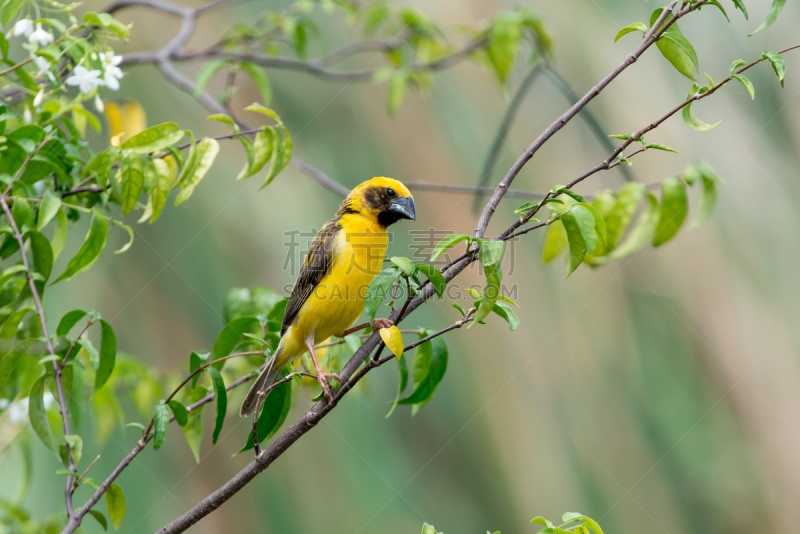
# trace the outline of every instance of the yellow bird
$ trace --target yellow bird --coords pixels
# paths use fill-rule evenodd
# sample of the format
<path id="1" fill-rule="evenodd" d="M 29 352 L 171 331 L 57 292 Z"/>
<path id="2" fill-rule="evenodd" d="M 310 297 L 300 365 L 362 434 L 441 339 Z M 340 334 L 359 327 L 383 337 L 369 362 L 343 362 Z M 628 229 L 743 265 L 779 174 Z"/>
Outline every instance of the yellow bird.
<path id="1" fill-rule="evenodd" d="M 247 394 L 240 410 L 242 416 L 250 414 L 260 406 L 268 389 L 275 381 L 284 366 L 308 351 L 314 364 L 317 378 L 328 401 L 333 399 L 326 379 L 339 377 L 322 369 L 314 351 L 314 345 L 333 335 L 340 337 L 368 325 L 360 325 L 354 329 L 347 330 L 363 312 L 367 290 L 373 279 L 382 269 L 388 242 L 387 227 L 402 219 L 415 220 L 415 205 L 411 193 L 400 181 L 384 177 L 376 177 L 359 185 L 348 194 L 334 217 L 325 224 L 312 241 L 286 307 L 281 328 L 281 340 L 274 354 Z M 374 321 L 374 328 L 391 326 L 389 320 Z"/>

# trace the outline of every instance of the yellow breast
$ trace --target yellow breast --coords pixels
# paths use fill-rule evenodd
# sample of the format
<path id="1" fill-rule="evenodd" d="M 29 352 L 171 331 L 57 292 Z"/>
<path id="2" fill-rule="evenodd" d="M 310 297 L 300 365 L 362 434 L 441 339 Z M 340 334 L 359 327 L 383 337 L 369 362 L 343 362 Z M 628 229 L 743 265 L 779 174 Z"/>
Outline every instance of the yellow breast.
<path id="1" fill-rule="evenodd" d="M 329 272 L 315 289 L 298 314 L 297 333 L 305 335 L 314 334 L 316 343 L 334 335 L 339 334 L 353 324 L 363 311 L 366 293 L 373 279 L 382 269 L 388 243 L 388 236 L 386 228 L 358 214 L 348 214 L 341 217 L 342 231 L 337 237 L 334 243 L 332 264 Z"/>

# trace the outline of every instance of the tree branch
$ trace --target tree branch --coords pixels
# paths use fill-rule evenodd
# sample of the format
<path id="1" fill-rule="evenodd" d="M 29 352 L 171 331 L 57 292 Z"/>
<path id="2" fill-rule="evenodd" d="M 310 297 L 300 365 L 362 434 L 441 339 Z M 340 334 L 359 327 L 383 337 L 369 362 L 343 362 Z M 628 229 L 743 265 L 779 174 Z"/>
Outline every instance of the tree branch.
<path id="1" fill-rule="evenodd" d="M 193 60 L 216 59 L 235 61 L 247 61 L 268 68 L 291 70 L 309 74 L 326 81 L 343 83 L 366 82 L 371 80 L 381 68 L 349 70 L 331 70 L 325 67 L 330 63 L 329 58 L 346 57 L 352 54 L 352 47 L 360 48 L 362 43 L 356 43 L 316 60 L 298 60 L 290 58 L 262 55 L 246 52 L 231 52 L 215 49 L 209 49 L 183 53 L 172 50 L 167 56 L 151 51 L 125 55 L 122 61 L 122 65 L 158 62 L 164 59 L 177 62 Z M 405 66 L 410 70 L 419 72 L 444 70 L 468 58 L 471 53 L 485 46 L 487 40 L 482 38 L 471 41 L 453 53 L 433 61 L 421 63 L 411 63 Z M 383 49 L 391 49 L 389 44 L 385 44 Z"/>
<path id="2" fill-rule="evenodd" d="M 636 62 L 641 55 L 660 38 L 666 30 L 682 17 L 707 3 L 710 0 L 700 0 L 683 8 L 673 15 L 672 14 L 679 0 L 673 0 L 663 11 L 634 52 L 630 54 L 615 68 L 599 82 L 574 105 L 544 131 L 523 153 L 510 169 L 498 186 L 481 214 L 479 221 L 474 233 L 474 237 L 483 237 L 493 214 L 511 184 L 523 167 L 548 140 L 559 131 L 587 105 L 621 73 L 631 65 Z"/>
<path id="3" fill-rule="evenodd" d="M 0 198 L 0 203 L 12 229 L 13 235 L 18 244 L 23 264 L 25 268 L 28 285 L 31 292 L 42 329 L 49 356 L 55 356 L 54 348 L 47 324 L 42 301 L 33 278 L 33 273 L 25 249 L 24 238 L 13 216 L 6 199 L 6 193 L 1 193 Z M 62 421 L 64 435 L 71 435 L 68 417 L 68 410 L 65 399 L 62 376 L 62 370 L 54 358 L 51 362 L 53 370 Z M 72 499 L 72 488 L 74 480 L 73 475 L 69 474 L 66 481 L 65 492 L 65 501 L 68 519 L 74 517 L 74 511 Z M 69 443 L 64 442 L 69 470 L 75 473 L 76 469 Z M 48 140 L 46 139 L 40 146 L 44 145 Z"/>

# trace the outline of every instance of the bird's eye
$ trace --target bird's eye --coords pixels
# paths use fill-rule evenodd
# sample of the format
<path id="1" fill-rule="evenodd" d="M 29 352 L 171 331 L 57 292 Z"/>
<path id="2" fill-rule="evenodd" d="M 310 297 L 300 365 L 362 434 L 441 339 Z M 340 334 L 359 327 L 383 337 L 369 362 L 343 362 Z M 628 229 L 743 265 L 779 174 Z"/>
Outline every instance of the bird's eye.
<path id="1" fill-rule="evenodd" d="M 395 191 L 391 188 L 387 188 L 386 192 L 389 197 L 395 197 L 396 195 Z"/>

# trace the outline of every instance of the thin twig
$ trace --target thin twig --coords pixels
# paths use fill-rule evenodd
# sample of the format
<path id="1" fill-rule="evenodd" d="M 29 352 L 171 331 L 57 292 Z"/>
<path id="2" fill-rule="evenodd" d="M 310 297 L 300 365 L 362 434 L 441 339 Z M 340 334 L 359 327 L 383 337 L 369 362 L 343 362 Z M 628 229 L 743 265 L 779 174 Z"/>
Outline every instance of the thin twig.
<path id="1" fill-rule="evenodd" d="M 40 295 L 33 278 L 33 273 L 25 249 L 24 238 L 18 227 L 6 200 L 6 194 L 0 194 L 0 203 L 12 229 L 12 233 L 19 246 L 22 261 L 25 268 L 28 283 L 34 302 L 36 311 L 39 318 L 48 353 L 51 356 L 55 356 L 54 348 L 47 324 L 45 313 Z M 62 420 L 64 435 L 71 435 L 62 378 L 62 370 L 54 359 L 51 361 Z M 72 518 L 74 514 L 71 489 L 74 479 L 73 474 L 68 474 L 65 489 L 65 501 L 68 518 Z M 69 443 L 64 442 L 69 471 L 75 472 L 76 468 Z"/>

